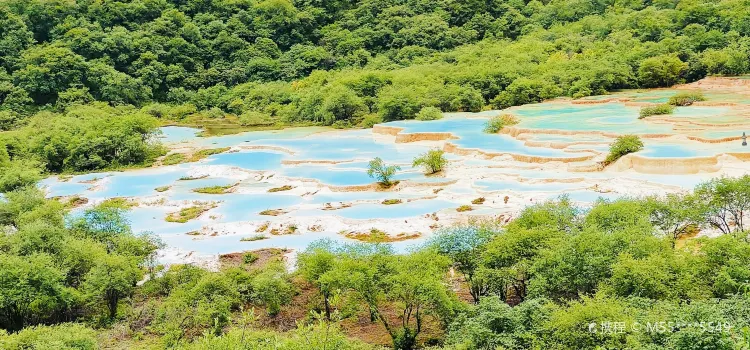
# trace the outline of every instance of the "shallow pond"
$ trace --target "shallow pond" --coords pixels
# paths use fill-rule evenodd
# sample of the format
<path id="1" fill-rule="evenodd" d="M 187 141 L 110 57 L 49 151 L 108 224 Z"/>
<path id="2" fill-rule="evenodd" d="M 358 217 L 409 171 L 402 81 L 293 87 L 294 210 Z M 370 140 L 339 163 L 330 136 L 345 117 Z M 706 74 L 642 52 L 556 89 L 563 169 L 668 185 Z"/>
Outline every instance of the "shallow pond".
<path id="1" fill-rule="evenodd" d="M 129 197 L 144 204 L 129 211 L 128 217 L 135 231 L 149 231 L 161 237 L 169 248 L 209 255 L 270 247 L 302 249 L 317 238 L 348 240 L 338 233 L 341 227 L 365 227 L 387 221 L 385 229 L 402 230 L 398 223 L 415 224 L 423 234 L 420 239 L 394 243 L 398 251 L 425 240 L 434 225 L 447 225 L 461 217 L 455 209 L 479 197 L 488 196 L 487 202 L 471 211 L 471 215 L 513 214 L 526 205 L 567 194 L 575 202 L 591 203 L 600 198 L 614 199 L 620 196 L 690 189 L 701 182 L 725 173 L 724 169 L 714 173 L 655 175 L 637 173 L 631 170 L 623 172 L 572 171 L 579 165 L 589 166 L 604 157 L 614 136 L 629 133 L 670 135 L 644 139 L 645 147 L 638 155 L 646 158 L 684 159 L 750 151 L 737 142 L 707 143 L 689 140 L 686 135 L 717 139 L 742 135 L 738 124 L 748 120 L 744 110 L 731 107 L 678 107 L 673 115 L 658 120 L 638 119 L 639 108 L 619 102 L 584 104 L 554 101 L 512 108 L 507 111 L 520 117 L 519 128 L 532 129 L 517 138 L 507 134 L 487 134 L 482 131 L 487 119 L 500 112 L 490 111 L 475 114 L 457 113 L 435 121 L 395 121 L 384 125 L 402 128 L 402 133 L 450 133 L 455 137 L 447 141 L 466 152 L 449 153 L 445 156 L 450 162 L 446 170 L 437 176 L 425 176 L 420 169 L 411 167 L 414 157 L 445 145 L 446 141 L 432 141 L 397 143 L 391 135 L 374 134 L 370 129 L 341 131 L 317 127 L 255 132 L 204 138 L 197 137 L 198 129 L 173 126 L 162 128 L 161 142 L 181 148 L 196 146 L 202 148 L 233 147 L 233 151 L 214 155 L 198 162 L 148 169 L 80 175 L 66 179 L 48 178 L 40 183 L 50 197 L 79 195 L 96 202 L 113 197 Z M 334 228 L 288 235 L 267 235 L 268 239 L 241 243 L 240 238 L 252 236 L 259 221 L 279 225 L 316 222 L 324 226 L 331 220 Z M 381 190 L 374 186 L 361 190 L 376 181 L 367 174 L 368 162 L 376 157 L 401 168 L 393 178 L 404 183 L 390 190 Z M 605 101 L 620 98 L 643 102 L 663 102 L 675 93 L 674 89 L 622 93 L 586 99 Z M 182 223 L 167 223 L 164 218 L 184 207 L 211 202 L 216 206 L 197 219 Z M 189 236 L 184 233 L 195 231 L 212 232 L 223 227 L 233 228 L 233 234 L 213 236 Z M 227 194 L 200 194 L 195 189 L 210 186 L 234 186 Z M 536 163 L 532 160 L 517 160 L 517 155 L 544 158 L 547 162 Z M 282 209 L 278 216 L 259 215 L 268 209 Z M 401 204 L 383 205 L 385 199 L 401 199 Z M 425 216 L 440 215 L 441 221 L 429 221 Z M 505 195 L 513 198 L 510 204 L 502 203 Z M 743 98 L 723 96 L 736 102 Z M 607 191 L 599 192 L 599 185 L 607 187 Z"/>

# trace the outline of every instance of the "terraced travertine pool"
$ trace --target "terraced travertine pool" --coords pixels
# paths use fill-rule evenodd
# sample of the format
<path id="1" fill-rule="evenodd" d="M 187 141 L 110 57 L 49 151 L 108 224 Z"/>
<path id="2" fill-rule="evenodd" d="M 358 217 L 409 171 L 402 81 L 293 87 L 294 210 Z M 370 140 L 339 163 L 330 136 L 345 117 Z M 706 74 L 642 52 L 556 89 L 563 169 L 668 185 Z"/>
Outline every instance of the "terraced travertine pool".
<path id="1" fill-rule="evenodd" d="M 87 174 L 65 179 L 52 176 L 41 183 L 50 197 L 74 195 L 89 198 L 89 206 L 110 198 L 125 197 L 138 204 L 127 214 L 135 232 L 149 231 L 161 237 L 167 246 L 160 257 L 165 263 L 215 258 L 217 254 L 269 247 L 300 249 L 319 238 L 346 240 L 373 232 L 386 232 L 399 250 L 421 242 L 438 228 L 473 217 L 490 217 L 508 220 L 526 206 L 565 194 L 583 205 L 597 200 L 690 190 L 697 184 L 715 176 L 744 174 L 749 168 L 750 150 L 738 140 L 744 130 L 750 132 L 750 94 L 734 90 L 725 92 L 710 90 L 708 102 L 676 109 L 674 114 L 638 119 L 639 105 L 664 102 L 678 90 L 663 90 L 627 92 L 572 101 L 561 100 L 473 114 L 455 112 L 435 121 L 398 121 L 377 125 L 374 129 L 341 131 L 324 128 L 299 128 L 203 138 L 196 136 L 199 130 L 174 126 L 162 128 L 162 141 L 176 152 L 192 152 L 196 149 L 230 147 L 229 151 L 195 162 L 130 171 Z M 613 139 L 622 134 L 640 134 L 646 148 L 602 170 L 598 166 Z M 401 182 L 390 190 L 381 190 L 367 174 L 367 162 L 375 157 L 402 167 L 395 178 Z M 411 165 L 413 157 L 435 148 L 444 149 L 450 165 L 437 176 L 427 176 Z M 521 122 L 494 135 L 482 132 L 485 121 L 500 112 L 515 114 Z M 168 222 L 164 218 L 189 206 L 207 206 L 203 215 L 184 223 Z M 223 185 L 231 188 L 226 194 L 196 193 L 197 188 Z M 241 239 L 262 234 L 266 239 L 245 242 Z M 471 205 L 471 211 L 457 212 L 458 206 Z M 479 197 L 485 198 L 482 204 L 470 204 Z M 382 204 L 386 200 L 401 200 L 396 204 Z"/>

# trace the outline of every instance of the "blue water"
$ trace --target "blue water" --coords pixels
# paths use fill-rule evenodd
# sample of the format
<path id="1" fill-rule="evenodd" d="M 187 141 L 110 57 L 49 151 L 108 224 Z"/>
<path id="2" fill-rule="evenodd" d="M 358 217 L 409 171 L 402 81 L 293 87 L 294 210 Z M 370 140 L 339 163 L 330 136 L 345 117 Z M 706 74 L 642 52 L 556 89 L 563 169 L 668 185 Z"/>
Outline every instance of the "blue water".
<path id="1" fill-rule="evenodd" d="M 43 180 L 39 183 L 39 187 L 46 189 L 48 197 L 64 196 L 68 196 L 75 195 L 82 193 L 89 189 L 93 185 L 89 184 L 85 184 L 74 182 L 59 182 L 53 178 L 50 178 Z"/>
<path id="2" fill-rule="evenodd" d="M 507 135 L 497 134 L 488 134 L 483 132 L 484 125 L 487 119 L 475 118 L 445 118 L 440 120 L 423 122 L 415 121 L 402 121 L 387 123 L 385 125 L 405 128 L 404 133 L 425 132 L 451 132 L 460 139 L 450 141 L 462 148 L 480 149 L 487 152 L 506 153 L 525 155 L 549 157 L 570 157 L 575 156 L 561 150 L 538 147 L 531 147 L 524 145 L 523 141 L 515 139 Z"/>
<path id="3" fill-rule="evenodd" d="M 180 167 L 167 167 L 159 169 L 159 171 L 136 171 L 120 173 L 114 173 L 106 179 L 103 190 L 91 193 L 92 197 L 102 198 L 121 197 L 136 197 L 156 194 L 155 188 L 158 187 L 171 185 L 181 177 L 187 176 L 187 168 L 183 166 Z"/>
<path id="4" fill-rule="evenodd" d="M 273 217 L 259 215 L 259 212 L 270 209 L 279 209 L 284 208 L 298 204 L 303 201 L 301 197 L 297 195 L 293 195 L 273 193 L 254 194 L 252 195 L 231 193 L 218 196 L 222 202 L 215 211 L 222 216 L 221 222 L 232 222 L 252 220 L 257 220 L 263 218 L 268 219 Z M 216 196 L 211 197 L 216 199 Z"/>
<path id="5" fill-rule="evenodd" d="M 185 127 L 173 126 L 167 126 L 160 129 L 162 133 L 159 137 L 160 141 L 167 144 L 185 142 L 194 139 L 201 129 Z"/>
<path id="6" fill-rule="evenodd" d="M 641 152 L 637 153 L 638 155 L 647 157 L 664 158 L 696 157 L 700 154 L 696 151 L 691 149 L 688 149 L 682 146 L 665 144 L 647 144 Z"/>
<path id="7" fill-rule="evenodd" d="M 211 156 L 206 159 L 213 164 L 217 164 L 235 166 L 245 169 L 252 170 L 272 170 L 279 169 L 281 165 L 281 160 L 285 158 L 285 154 L 278 152 L 256 151 L 251 151 L 247 152 L 223 153 Z"/>

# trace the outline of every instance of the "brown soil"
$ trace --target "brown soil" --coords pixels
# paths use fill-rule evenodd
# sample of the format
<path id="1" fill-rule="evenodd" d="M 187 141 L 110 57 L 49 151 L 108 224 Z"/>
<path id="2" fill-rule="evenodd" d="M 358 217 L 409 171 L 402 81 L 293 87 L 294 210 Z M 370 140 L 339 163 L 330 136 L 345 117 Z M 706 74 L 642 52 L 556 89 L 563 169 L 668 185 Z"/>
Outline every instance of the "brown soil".
<path id="1" fill-rule="evenodd" d="M 272 248 L 262 249 L 249 251 L 232 253 L 220 255 L 219 258 L 220 267 L 222 268 L 239 267 L 244 266 L 247 268 L 260 268 L 272 262 L 280 261 L 284 261 L 284 254 L 288 252 L 286 249 Z M 252 253 L 259 258 L 251 264 L 243 264 L 243 258 L 246 253 Z"/>

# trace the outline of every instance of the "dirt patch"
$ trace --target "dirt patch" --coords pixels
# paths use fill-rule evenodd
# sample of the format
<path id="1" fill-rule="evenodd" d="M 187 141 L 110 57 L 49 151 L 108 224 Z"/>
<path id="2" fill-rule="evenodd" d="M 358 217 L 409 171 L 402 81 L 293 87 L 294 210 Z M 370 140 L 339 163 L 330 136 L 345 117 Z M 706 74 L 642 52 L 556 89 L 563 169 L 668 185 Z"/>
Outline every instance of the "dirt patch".
<path id="1" fill-rule="evenodd" d="M 267 248 L 263 249 L 225 254 L 219 256 L 220 268 L 243 267 L 248 268 L 261 268 L 273 262 L 283 262 L 285 259 L 284 254 L 288 253 L 288 250 L 276 248 Z M 251 263 L 247 264 L 244 263 L 244 255 L 250 253 L 255 255 L 257 259 Z"/>

